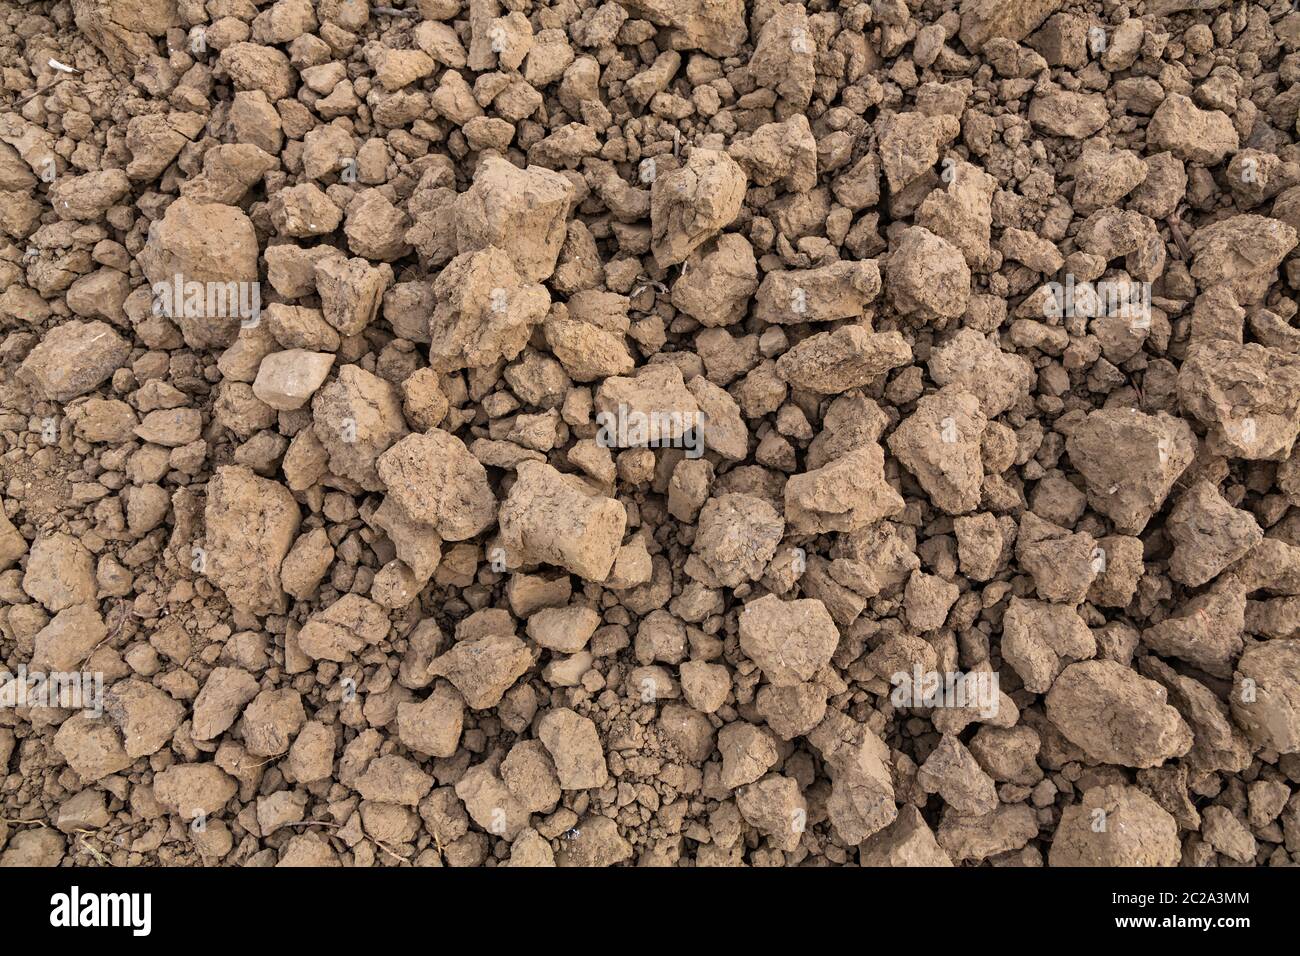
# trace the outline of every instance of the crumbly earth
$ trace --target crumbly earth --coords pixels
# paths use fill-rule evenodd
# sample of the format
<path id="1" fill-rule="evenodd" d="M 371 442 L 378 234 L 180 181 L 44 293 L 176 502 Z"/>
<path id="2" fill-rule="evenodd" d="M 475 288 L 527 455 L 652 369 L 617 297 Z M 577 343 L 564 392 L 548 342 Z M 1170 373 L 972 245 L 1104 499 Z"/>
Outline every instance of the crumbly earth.
<path id="1" fill-rule="evenodd" d="M 1300 284 L 1300 15 L 1289 0 L 755 0 L 392 0 L 0 0 L 0 866 L 1285 865 L 1300 861 Z M 35 674 L 88 675 L 103 694 L 33 696 Z"/>

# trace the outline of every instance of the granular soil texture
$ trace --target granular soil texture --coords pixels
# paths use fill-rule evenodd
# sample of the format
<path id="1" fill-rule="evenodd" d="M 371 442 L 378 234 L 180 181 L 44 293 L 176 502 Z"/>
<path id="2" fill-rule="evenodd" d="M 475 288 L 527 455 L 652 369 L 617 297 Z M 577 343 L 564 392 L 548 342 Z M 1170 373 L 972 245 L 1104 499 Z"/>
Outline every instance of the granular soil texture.
<path id="1" fill-rule="evenodd" d="M 1287 865 L 1300 858 L 1300 261 L 1300 16 L 1286 0 L 757 0 L 409 0 L 395 8 L 354 0 L 0 0 L 0 865 L 390 866 Z"/>

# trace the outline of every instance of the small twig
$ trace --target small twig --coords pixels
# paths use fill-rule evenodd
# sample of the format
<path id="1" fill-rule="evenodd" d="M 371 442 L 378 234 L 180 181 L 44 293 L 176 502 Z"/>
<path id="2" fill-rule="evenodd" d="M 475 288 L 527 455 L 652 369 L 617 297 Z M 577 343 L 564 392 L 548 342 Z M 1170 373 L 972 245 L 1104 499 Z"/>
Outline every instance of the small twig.
<path id="1" fill-rule="evenodd" d="M 127 619 L 134 611 L 127 611 L 123 610 L 126 604 L 125 600 L 120 599 L 110 614 L 116 614 L 117 620 L 110 632 L 92 648 L 82 660 L 80 665 L 82 668 L 99 649 L 116 638 L 120 633 Z"/>
<path id="2" fill-rule="evenodd" d="M 42 820 L 27 820 L 4 818 L 0 818 L 0 824 L 27 825 L 34 825 L 43 828 L 47 828 L 48 824 Z"/>
<path id="3" fill-rule="evenodd" d="M 669 290 L 667 286 L 663 283 L 649 278 L 643 275 L 639 275 L 637 279 L 639 283 L 630 294 L 630 298 L 634 298 L 647 288 L 653 288 L 657 292 L 661 294 L 667 294 Z"/>
<path id="4" fill-rule="evenodd" d="M 374 14 L 403 17 L 410 17 L 414 18 L 419 16 L 418 11 L 400 9 L 384 6 L 375 6 L 370 9 Z"/>
<path id="5" fill-rule="evenodd" d="M 402 857 L 389 848 L 382 842 L 376 839 L 372 841 L 382 850 L 400 863 L 409 863 L 410 861 Z"/>
<path id="6" fill-rule="evenodd" d="M 18 99 L 15 103 L 16 106 L 21 106 L 25 104 L 35 96 L 48 93 L 64 82 L 71 78 L 65 74 L 42 88 L 39 86 Z"/>
<path id="7" fill-rule="evenodd" d="M 85 835 L 93 831 L 79 829 L 74 831 L 83 835 L 79 837 L 78 842 L 103 866 L 111 867 L 112 863 L 104 854 L 87 842 Z"/>
<path id="8" fill-rule="evenodd" d="M 320 826 L 337 829 L 341 825 L 322 821 L 316 821 L 306 820 L 281 824 L 281 826 L 286 826 L 290 827 L 299 826 Z"/>
<path id="9" fill-rule="evenodd" d="M 1173 237 L 1180 253 L 1180 259 L 1187 260 L 1191 260 L 1191 254 L 1181 229 L 1182 223 L 1177 213 L 1174 213 L 1165 220 L 1170 229 Z"/>

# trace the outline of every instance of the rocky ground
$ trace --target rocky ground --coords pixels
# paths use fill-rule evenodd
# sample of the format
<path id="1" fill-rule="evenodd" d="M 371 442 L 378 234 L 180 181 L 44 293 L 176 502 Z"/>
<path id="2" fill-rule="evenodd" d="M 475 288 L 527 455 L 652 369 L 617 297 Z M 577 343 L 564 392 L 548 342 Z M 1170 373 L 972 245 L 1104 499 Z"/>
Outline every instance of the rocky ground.
<path id="1" fill-rule="evenodd" d="M 409 0 L 394 9 L 356 0 L 0 0 L 0 665 L 0 865 L 1184 865 L 1289 865 L 1300 856 L 1300 260 L 1300 15 L 1287 0 L 807 0 Z M 35 674 L 102 681 L 102 694 L 36 696 Z"/>

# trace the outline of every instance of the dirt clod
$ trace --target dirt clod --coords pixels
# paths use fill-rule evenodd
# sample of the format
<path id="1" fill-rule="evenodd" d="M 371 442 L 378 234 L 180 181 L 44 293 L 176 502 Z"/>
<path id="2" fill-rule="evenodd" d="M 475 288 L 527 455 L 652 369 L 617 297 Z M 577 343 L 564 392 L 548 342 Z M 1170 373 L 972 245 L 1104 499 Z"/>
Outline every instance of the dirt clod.
<path id="1" fill-rule="evenodd" d="M 1300 13 L 1284 2 L 979 0 L 845 2 L 425 0 L 389 9 L 349 0 L 167 2 L 0 0 L 0 822 L 0 865 L 358 866 L 1289 865 L 1300 860 L 1300 133 Z M 21 673 L 58 699 L 18 698 Z"/>

